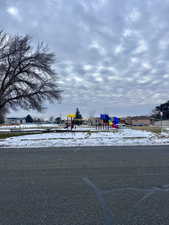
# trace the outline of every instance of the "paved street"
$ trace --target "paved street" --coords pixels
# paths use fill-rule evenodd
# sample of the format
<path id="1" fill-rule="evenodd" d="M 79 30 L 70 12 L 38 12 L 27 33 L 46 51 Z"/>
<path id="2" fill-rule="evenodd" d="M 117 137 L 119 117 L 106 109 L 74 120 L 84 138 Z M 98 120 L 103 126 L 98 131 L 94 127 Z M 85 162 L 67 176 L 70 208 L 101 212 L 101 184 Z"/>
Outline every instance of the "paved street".
<path id="1" fill-rule="evenodd" d="M 169 146 L 143 146 L 136 147 L 91 147 L 35 149 L 0 149 L 0 225 L 144 225 L 169 224 Z"/>

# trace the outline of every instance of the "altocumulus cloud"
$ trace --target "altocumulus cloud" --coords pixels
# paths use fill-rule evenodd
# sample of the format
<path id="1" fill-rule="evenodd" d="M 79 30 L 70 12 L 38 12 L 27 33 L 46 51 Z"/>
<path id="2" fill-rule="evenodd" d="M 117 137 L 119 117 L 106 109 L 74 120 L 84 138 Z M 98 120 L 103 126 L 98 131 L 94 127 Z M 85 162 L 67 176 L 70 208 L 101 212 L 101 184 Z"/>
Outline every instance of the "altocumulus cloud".
<path id="1" fill-rule="evenodd" d="M 0 27 L 11 33 L 29 34 L 33 37 L 35 41 L 42 40 L 47 43 L 50 49 L 55 52 L 57 57 L 56 68 L 59 75 L 59 85 L 64 91 L 62 104 L 53 105 L 49 105 L 48 113 L 52 115 L 59 112 L 68 113 L 72 112 L 76 106 L 79 106 L 82 112 L 87 115 L 102 112 L 114 113 L 122 115 L 131 114 L 146 113 L 150 112 L 153 106 L 164 101 L 168 100 L 169 72 L 169 0 L 117 0 L 53 0 L 38 0 L 34 1 L 10 0 L 4 1 L 0 0 Z"/>

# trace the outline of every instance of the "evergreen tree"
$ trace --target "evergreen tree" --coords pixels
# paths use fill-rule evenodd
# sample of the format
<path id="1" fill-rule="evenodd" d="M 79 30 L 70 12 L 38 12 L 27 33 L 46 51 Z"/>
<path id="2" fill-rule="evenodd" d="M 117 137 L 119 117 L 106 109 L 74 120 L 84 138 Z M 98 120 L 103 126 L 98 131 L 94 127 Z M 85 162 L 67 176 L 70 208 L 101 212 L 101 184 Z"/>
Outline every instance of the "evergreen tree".
<path id="1" fill-rule="evenodd" d="M 57 124 L 61 124 L 62 120 L 61 121 L 61 117 L 57 117 L 55 120 L 56 125 Z"/>
<path id="2" fill-rule="evenodd" d="M 27 115 L 25 119 L 26 121 L 26 123 L 33 123 L 34 122 L 32 117 L 30 116 L 32 115 Z"/>
<path id="3" fill-rule="evenodd" d="M 74 115 L 76 115 L 74 120 L 74 124 L 79 125 L 83 124 L 82 123 L 82 116 L 78 108 L 76 110 L 76 114 Z"/>
<path id="4" fill-rule="evenodd" d="M 164 120 L 168 120 L 169 118 L 169 101 L 167 102 L 166 102 L 155 107 L 155 108 L 152 113 L 152 117 L 155 119 L 161 119 L 161 111 L 162 113 L 162 119 Z"/>

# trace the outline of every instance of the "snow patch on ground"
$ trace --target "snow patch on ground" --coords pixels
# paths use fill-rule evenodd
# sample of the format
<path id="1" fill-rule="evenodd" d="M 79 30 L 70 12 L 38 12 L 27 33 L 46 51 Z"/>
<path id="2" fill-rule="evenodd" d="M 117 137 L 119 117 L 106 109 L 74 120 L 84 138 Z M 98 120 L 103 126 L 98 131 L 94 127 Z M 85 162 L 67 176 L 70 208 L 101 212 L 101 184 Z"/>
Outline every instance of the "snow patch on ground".
<path id="1" fill-rule="evenodd" d="M 154 134 L 150 132 L 130 129 L 118 129 L 120 130 L 111 131 L 107 132 L 103 131 L 76 132 L 54 133 L 47 133 L 21 136 L 8 138 L 4 140 L 0 140 L 0 146 L 3 147 L 60 147 L 83 146 L 102 146 L 125 145 L 141 145 L 164 144 L 169 144 L 169 134 L 167 134 L 160 136 Z"/>
<path id="2" fill-rule="evenodd" d="M 49 128 L 49 127 L 53 128 L 57 128 L 58 126 L 58 124 L 46 123 L 40 123 L 42 124 L 38 123 L 40 124 L 36 123 L 38 124 L 34 123 L 29 123 L 31 124 L 27 123 L 29 124 L 12 125 L 1 125 L 0 127 L 0 131 L 8 130 L 13 129 L 24 129 L 39 128 Z"/>

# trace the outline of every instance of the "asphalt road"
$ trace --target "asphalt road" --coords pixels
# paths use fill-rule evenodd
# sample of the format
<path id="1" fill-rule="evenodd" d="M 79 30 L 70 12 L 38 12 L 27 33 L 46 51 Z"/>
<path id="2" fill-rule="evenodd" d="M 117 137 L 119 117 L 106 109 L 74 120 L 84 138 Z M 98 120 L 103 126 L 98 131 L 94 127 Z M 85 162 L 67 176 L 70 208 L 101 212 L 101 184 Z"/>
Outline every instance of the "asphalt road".
<path id="1" fill-rule="evenodd" d="M 143 146 L 136 147 L 91 147 L 35 149 L 0 149 L 0 225 L 144 225 L 159 225 L 169 224 L 169 146 Z"/>

